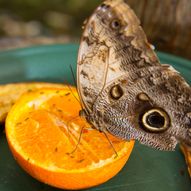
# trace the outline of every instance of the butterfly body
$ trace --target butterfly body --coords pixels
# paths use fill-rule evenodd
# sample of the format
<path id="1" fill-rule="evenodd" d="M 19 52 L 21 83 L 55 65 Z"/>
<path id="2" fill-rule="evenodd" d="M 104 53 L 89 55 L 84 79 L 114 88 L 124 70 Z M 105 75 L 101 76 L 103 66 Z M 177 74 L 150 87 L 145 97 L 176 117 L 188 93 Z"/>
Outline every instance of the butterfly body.
<path id="1" fill-rule="evenodd" d="M 108 131 L 114 135 L 126 140 L 134 139 L 138 140 L 142 143 L 156 148 L 162 150 L 173 150 L 179 141 L 185 142 L 186 144 L 191 145 L 191 118 L 189 114 L 191 111 L 191 88 L 179 74 L 178 72 L 168 65 L 161 65 L 151 45 L 149 44 L 137 18 L 132 10 L 121 0 L 108 0 L 98 7 L 88 21 L 85 27 L 79 51 L 78 60 L 78 70 L 77 72 L 78 88 L 81 100 L 84 106 L 84 113 L 87 120 L 97 129 L 101 131 Z"/>

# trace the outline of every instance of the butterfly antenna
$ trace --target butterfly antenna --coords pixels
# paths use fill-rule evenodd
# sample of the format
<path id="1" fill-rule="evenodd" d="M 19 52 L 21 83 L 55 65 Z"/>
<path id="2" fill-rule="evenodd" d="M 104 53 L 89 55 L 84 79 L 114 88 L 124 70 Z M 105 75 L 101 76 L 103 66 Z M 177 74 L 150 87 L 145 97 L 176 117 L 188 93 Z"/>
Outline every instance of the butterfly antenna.
<path id="1" fill-rule="evenodd" d="M 71 88 L 69 83 L 68 80 L 64 79 L 63 82 L 68 88 L 69 90 L 77 101 L 80 103 L 80 102 L 73 92 L 72 88 Z"/>
<path id="2" fill-rule="evenodd" d="M 76 80 L 73 69 L 71 63 L 70 65 L 70 69 L 72 74 L 73 80 L 74 83 L 77 88 L 77 86 Z"/>
<path id="3" fill-rule="evenodd" d="M 118 155 L 117 151 L 116 151 L 114 146 L 112 142 L 109 138 L 106 132 L 105 131 L 101 131 L 103 132 L 105 136 L 112 148 L 116 156 L 114 157 L 117 158 L 118 156 Z"/>
<path id="4" fill-rule="evenodd" d="M 73 154 L 77 149 L 80 143 L 83 131 L 84 130 L 84 126 L 83 126 L 80 132 L 80 133 L 79 137 L 78 142 L 75 147 L 74 150 L 69 154 Z"/>
<path id="5" fill-rule="evenodd" d="M 71 63 L 70 65 L 70 69 L 72 74 L 73 80 L 74 83 L 77 88 L 77 86 L 76 80 L 73 69 Z M 81 103 L 79 99 L 77 99 L 77 98 L 73 93 L 74 96 L 78 101 L 82 109 L 83 109 L 83 105 Z M 78 90 L 76 91 L 78 92 Z M 78 93 L 78 94 L 79 94 L 80 93 Z"/>
<path id="6" fill-rule="evenodd" d="M 75 95 L 73 91 L 68 82 L 68 80 L 67 82 L 65 79 L 64 83 L 65 83 L 69 90 L 72 94 L 76 100 L 80 105 L 82 107 L 81 103 L 77 97 Z M 66 81 L 66 83 L 65 82 Z"/>
<path id="7" fill-rule="evenodd" d="M 79 100 L 74 93 L 70 85 L 68 83 L 67 85 L 70 91 L 78 103 L 81 105 L 80 101 Z"/>

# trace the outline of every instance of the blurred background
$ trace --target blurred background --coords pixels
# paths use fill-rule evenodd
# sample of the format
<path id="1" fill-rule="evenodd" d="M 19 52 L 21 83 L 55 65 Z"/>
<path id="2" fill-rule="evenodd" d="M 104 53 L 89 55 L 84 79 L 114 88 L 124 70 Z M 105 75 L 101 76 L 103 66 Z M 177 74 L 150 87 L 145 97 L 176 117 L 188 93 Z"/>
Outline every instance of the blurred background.
<path id="1" fill-rule="evenodd" d="M 79 43 L 79 41 L 82 31 L 81 27 L 83 22 L 102 1 L 100 0 L 23 0 L 0 0 L 0 49 L 7 49 L 26 46 L 39 44 L 62 43 Z M 126 1 L 134 10 L 138 16 L 150 42 L 153 43 L 157 50 L 167 52 L 187 58 L 191 58 L 191 0 L 127 0 Z"/>
<path id="2" fill-rule="evenodd" d="M 80 37 L 81 30 L 81 26 L 83 21 L 93 10 L 101 1 L 99 0 L 7 0 L 0 0 L 0 32 L 1 38 L 6 37 L 24 37 L 47 36 L 65 36 L 74 40 Z"/>

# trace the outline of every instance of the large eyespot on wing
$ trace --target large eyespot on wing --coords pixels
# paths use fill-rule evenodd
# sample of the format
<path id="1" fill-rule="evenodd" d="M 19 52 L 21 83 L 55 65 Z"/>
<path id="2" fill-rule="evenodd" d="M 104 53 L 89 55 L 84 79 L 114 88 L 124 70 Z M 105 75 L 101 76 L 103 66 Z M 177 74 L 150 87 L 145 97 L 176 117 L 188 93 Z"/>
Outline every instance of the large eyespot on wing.
<path id="1" fill-rule="evenodd" d="M 160 133 L 166 131 L 170 126 L 170 118 L 166 112 L 160 108 L 153 108 L 151 109 L 150 109 L 143 114 L 142 115 L 140 121 L 140 126 L 145 129 L 144 130 L 149 132 L 152 133 Z"/>
<path id="2" fill-rule="evenodd" d="M 97 98 L 102 92 L 105 87 L 112 81 L 114 81 L 124 75 L 128 76 L 131 73 L 136 73 L 137 69 L 158 65 L 159 65 L 157 57 L 149 44 L 137 18 L 134 13 L 124 1 L 120 0 L 107 0 L 97 8 L 85 25 L 79 49 L 77 71 L 77 80 L 78 90 L 81 99 L 86 109 L 91 113 L 92 106 Z"/>

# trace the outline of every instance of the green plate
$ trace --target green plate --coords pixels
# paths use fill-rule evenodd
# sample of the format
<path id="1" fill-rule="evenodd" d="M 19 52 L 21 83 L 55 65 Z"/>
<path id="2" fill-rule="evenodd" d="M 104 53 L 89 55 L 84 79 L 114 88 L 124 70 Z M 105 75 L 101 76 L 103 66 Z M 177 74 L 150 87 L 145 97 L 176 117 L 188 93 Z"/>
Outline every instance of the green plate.
<path id="1" fill-rule="evenodd" d="M 97 187 L 86 190 L 100 190 L 111 191 L 115 190 L 120 191 L 179 191 L 191 191 L 191 180 L 189 177 L 183 155 L 182 154 L 178 146 L 175 152 L 166 152 L 158 151 L 136 143 L 136 145 L 128 162 L 120 173 L 109 181 Z M 65 82 L 73 83 L 73 81 L 70 69 L 71 64 L 76 71 L 77 45 L 55 45 L 51 46 L 43 46 L 0 52 L 0 83 L 4 83 L 24 81 L 40 81 Z M 0 191 L 58 191 L 59 189 L 54 188 L 39 182 L 28 175 L 19 167 L 13 158 L 8 147 L 4 132 L 1 130 L 0 137 Z M 191 62 L 186 60 L 162 53 L 158 53 L 159 56 L 162 63 L 168 63 L 173 65 L 186 79 L 191 84 Z"/>

